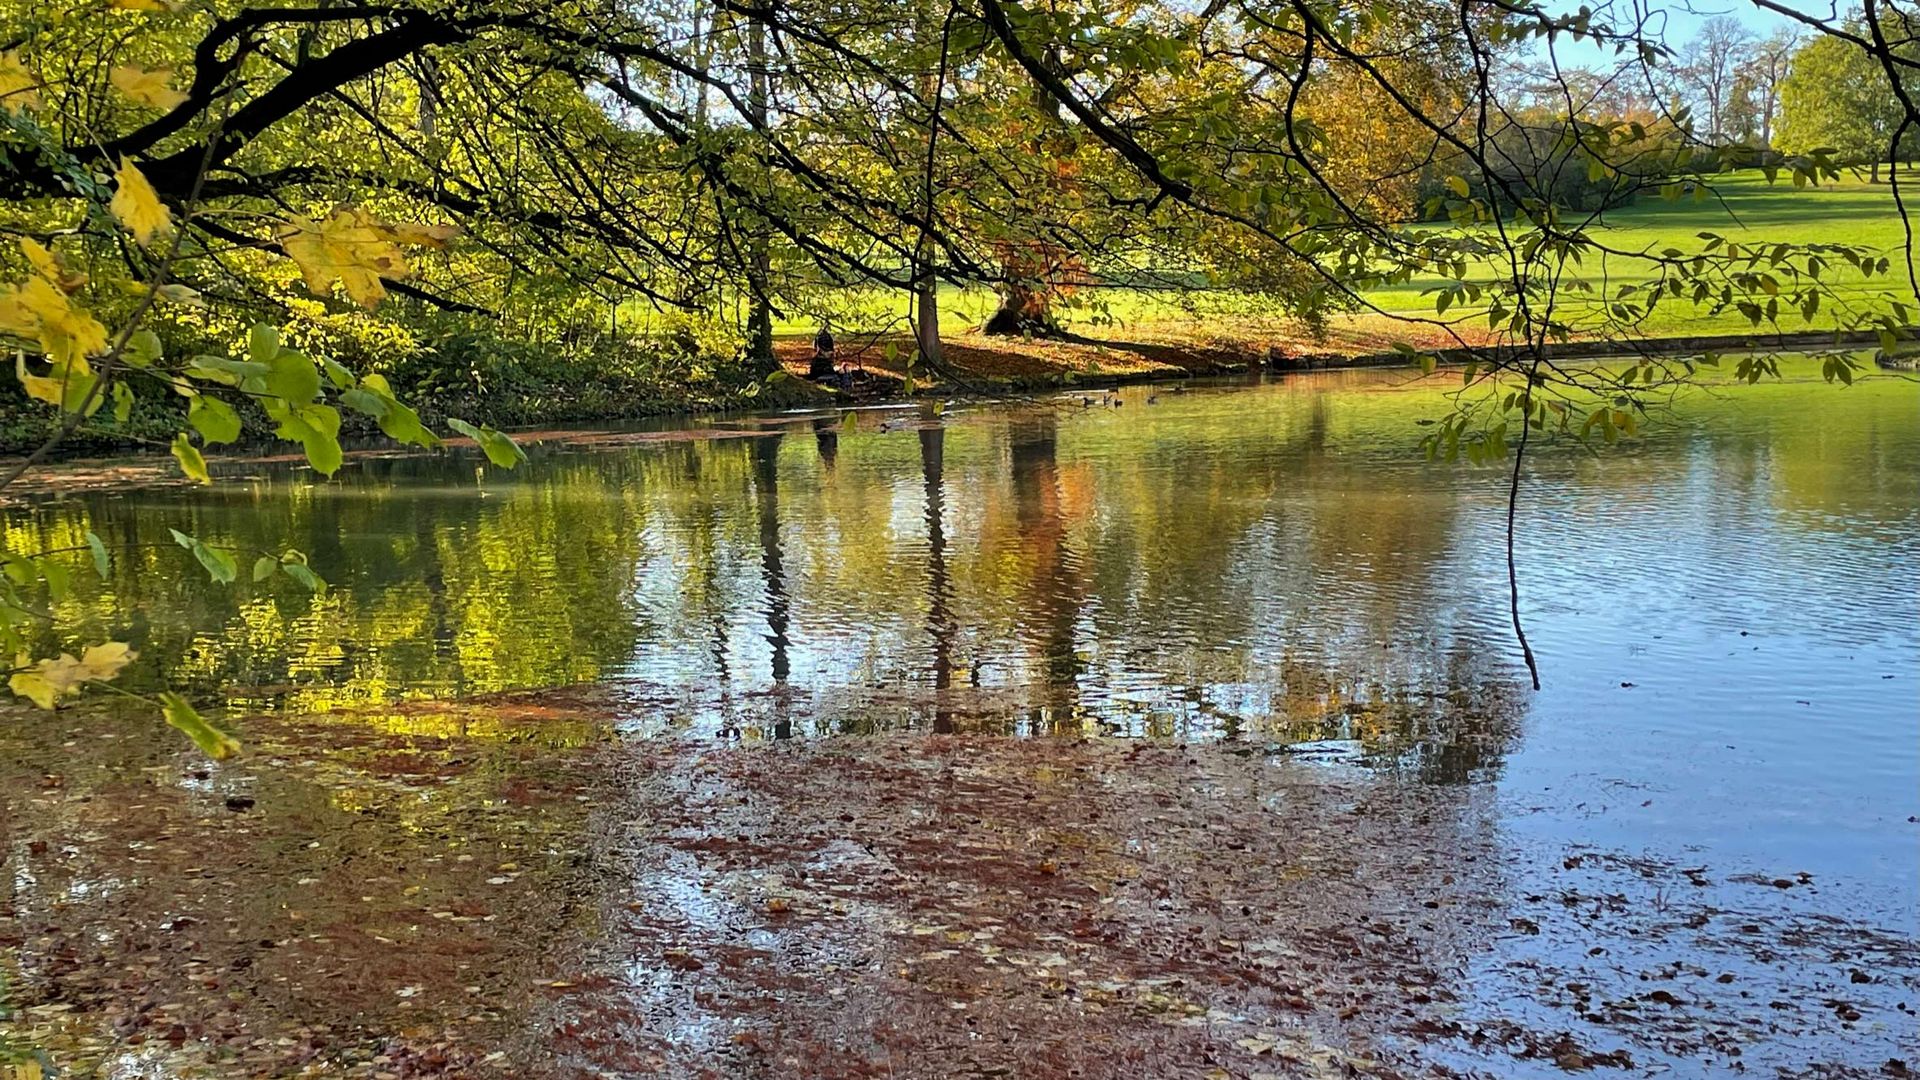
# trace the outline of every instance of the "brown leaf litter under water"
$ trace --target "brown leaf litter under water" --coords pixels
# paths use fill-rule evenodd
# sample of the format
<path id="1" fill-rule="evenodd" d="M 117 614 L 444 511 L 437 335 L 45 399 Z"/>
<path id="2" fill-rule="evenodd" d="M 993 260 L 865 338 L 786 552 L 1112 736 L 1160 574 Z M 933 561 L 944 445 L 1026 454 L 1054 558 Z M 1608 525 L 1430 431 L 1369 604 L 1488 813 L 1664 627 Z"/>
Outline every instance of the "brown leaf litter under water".
<path id="1" fill-rule="evenodd" d="M 900 734 L 782 743 L 615 736 L 587 699 L 568 707 L 467 705 L 488 719 L 443 737 L 388 733 L 352 717 L 249 721 L 247 757 L 216 767 L 131 717 L 0 723 L 6 892 L 0 895 L 0 1061 L 38 1053 L 57 1068 L 119 1076 L 1250 1077 L 1619 1074 L 1900 1075 L 1912 1054 L 1920 962 L 1912 935 L 1863 926 L 1790 877 L 1788 889 L 1577 847 L 1532 852 L 1513 845 L 1487 786 L 1430 786 L 1348 767 L 1325 768 L 1230 744 Z"/>

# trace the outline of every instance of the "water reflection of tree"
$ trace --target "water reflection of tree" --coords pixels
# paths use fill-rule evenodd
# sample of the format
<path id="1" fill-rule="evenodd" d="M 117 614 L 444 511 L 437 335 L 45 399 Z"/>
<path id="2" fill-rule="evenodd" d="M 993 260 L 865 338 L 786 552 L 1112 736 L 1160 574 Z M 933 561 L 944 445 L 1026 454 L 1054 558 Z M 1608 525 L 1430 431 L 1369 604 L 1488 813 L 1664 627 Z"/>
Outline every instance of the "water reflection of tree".
<path id="1" fill-rule="evenodd" d="M 838 421 L 831 417 L 819 417 L 814 420 L 812 424 L 818 454 L 823 470 L 830 472 L 834 467 L 838 457 Z"/>
<path id="2" fill-rule="evenodd" d="M 935 692 L 934 725 L 977 711 L 959 682 L 985 662 L 987 683 L 1028 688 L 1043 723 L 1315 737 L 1352 737 L 1393 754 L 1416 742 L 1438 776 L 1489 768 L 1500 740 L 1448 741 L 1464 707 L 1421 697 L 1435 687 L 1503 687 L 1506 640 L 1474 584 L 1478 513 L 1469 470 L 1423 465 L 1405 451 L 1409 421 L 1427 406 L 1410 394 L 1362 394 L 1310 380 L 1271 391 L 1130 402 L 1128 408 L 955 417 L 910 435 L 800 420 L 787 437 L 717 435 L 611 452 L 545 455 L 521 474 L 474 479 L 472 459 L 367 459 L 330 485 L 264 465 L 256 479 L 192 494 L 97 492 L 8 512 L 13 548 L 81 546 L 90 527 L 118 554 L 111 581 L 102 588 L 75 556 L 75 593 L 53 607 L 61 640 L 131 636 L 153 677 L 204 695 L 236 686 L 307 709 L 418 694 L 473 693 L 639 672 L 663 682 L 704 687 L 790 682 L 797 667 L 814 686 L 875 685 Z M 1758 545 L 1791 535 L 1897 539 L 1912 489 L 1910 399 L 1858 385 L 1812 423 L 1789 392 L 1741 391 L 1700 435 L 1658 434 L 1602 463 L 1546 454 L 1541 515 L 1666 512 L 1712 488 L 1691 519 L 1714 550 L 1768 513 Z M 169 527 L 249 549 L 305 548 L 335 589 L 316 601 L 288 583 L 172 586 L 189 557 L 170 541 Z M 1148 705 L 1114 700 L 1123 682 L 1159 695 Z"/>
<path id="3" fill-rule="evenodd" d="M 921 465 L 925 506 L 924 512 L 927 536 L 927 589 L 928 599 L 927 632 L 933 647 L 933 672 L 936 697 L 933 726 L 936 733 L 948 733 L 954 730 L 949 698 L 954 667 L 952 653 L 956 631 L 951 582 L 947 564 L 945 521 L 944 465 L 945 429 L 936 423 L 925 422 L 919 432 Z"/>
<path id="4" fill-rule="evenodd" d="M 761 570 L 763 575 L 766 628 L 765 638 L 771 649 L 770 673 L 774 684 L 775 721 L 773 728 L 776 737 L 785 738 L 791 736 L 791 720 L 787 710 L 786 685 L 790 674 L 789 639 L 790 603 L 787 591 L 781 536 L 778 477 L 778 452 L 782 436 L 776 433 L 751 440 Z"/>
<path id="5" fill-rule="evenodd" d="M 624 490 L 632 468 L 601 469 L 582 462 L 543 466 L 509 484 L 450 485 L 443 461 L 365 461 L 351 484 L 314 485 L 298 474 L 269 471 L 249 484 L 217 487 L 190 500 L 129 499 L 124 493 L 97 492 L 13 512 L 8 528 L 82 536 L 91 528 L 117 557 L 107 582 L 76 573 L 74 593 L 57 606 L 56 633 L 62 637 L 131 636 L 143 655 L 144 677 L 201 693 L 236 688 L 313 709 L 416 692 L 478 692 L 596 678 L 630 653 L 641 624 L 629 600 L 645 512 Z M 189 556 L 171 542 L 172 527 L 240 552 L 241 580 L 228 587 L 184 579 Z M 248 573 L 255 553 L 307 550 L 317 571 L 334 584 L 325 597 L 311 597 L 277 576 L 256 585 Z"/>
<path id="6" fill-rule="evenodd" d="M 1072 722 L 1079 695 L 1078 681 L 1085 667 L 1076 650 L 1076 628 L 1087 587 L 1078 561 L 1070 549 L 1058 458 L 1057 421 L 1052 413 L 1040 411 L 1017 418 L 1008 427 L 1010 476 L 1019 536 L 1031 571 L 1024 593 L 1024 634 L 1038 648 L 1048 714 L 1035 717 L 1036 722 L 1058 725 Z"/>

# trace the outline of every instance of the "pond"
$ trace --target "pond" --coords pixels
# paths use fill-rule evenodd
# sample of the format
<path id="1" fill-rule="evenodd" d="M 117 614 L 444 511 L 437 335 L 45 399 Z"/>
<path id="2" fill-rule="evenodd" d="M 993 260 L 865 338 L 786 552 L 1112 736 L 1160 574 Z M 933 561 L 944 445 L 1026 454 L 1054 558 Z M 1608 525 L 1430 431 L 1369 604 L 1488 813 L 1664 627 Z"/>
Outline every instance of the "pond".
<path id="1" fill-rule="evenodd" d="M 1508 869 L 1500 889 L 1522 895 L 1590 850 L 1673 868 L 1713 863 L 1715 880 L 1819 887 L 1815 908 L 1914 942 L 1919 798 L 1920 385 L 1890 377 L 1841 388 L 1804 381 L 1688 393 L 1632 440 L 1599 450 L 1550 442 L 1531 457 L 1517 521 L 1522 614 L 1541 664 L 1542 690 L 1529 689 L 1505 607 L 1505 468 L 1427 462 L 1415 422 L 1445 409 L 1442 382 L 1379 371 L 1072 393 L 1018 404 L 729 419 L 620 432 L 542 433 L 520 471 L 498 472 L 472 453 L 355 455 L 330 483 L 283 459 L 228 459 L 213 489 L 188 489 L 132 468 L 81 469 L 5 518 L 13 547 L 76 545 L 90 528 L 117 554 L 107 582 L 75 569 L 76 591 L 53 609 L 62 640 L 126 639 L 141 651 L 129 686 L 179 688 L 251 737 L 286 717 L 328 717 L 354 739 L 486 739 L 497 720 L 473 701 L 591 700 L 593 740 L 710 748 L 900 732 L 900 738 L 1037 737 L 1043 747 L 1114 735 L 1286 764 L 1464 806 L 1499 845 L 1551 853 L 1546 869 Z M 287 579 L 208 586 L 167 530 L 253 551 L 303 550 L 331 588 L 315 598 Z"/>

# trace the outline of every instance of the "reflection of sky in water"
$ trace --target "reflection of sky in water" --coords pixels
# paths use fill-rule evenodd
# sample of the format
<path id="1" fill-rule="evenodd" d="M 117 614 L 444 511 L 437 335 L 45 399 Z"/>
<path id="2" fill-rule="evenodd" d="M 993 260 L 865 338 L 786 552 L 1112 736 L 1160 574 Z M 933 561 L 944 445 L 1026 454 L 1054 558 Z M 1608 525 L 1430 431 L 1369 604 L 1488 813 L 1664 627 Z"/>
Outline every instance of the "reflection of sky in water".
<path id="1" fill-rule="evenodd" d="M 1920 394 L 1906 382 L 1750 388 L 1685 407 L 1690 420 L 1596 457 L 1570 447 L 1545 450 L 1524 496 L 1520 550 L 1525 606 L 1547 686 L 1529 699 L 1506 624 L 1498 473 L 1419 461 L 1412 421 L 1444 407 L 1436 393 L 1382 390 L 1403 377 L 1361 374 L 1297 379 L 1251 391 L 1126 392 L 1124 408 L 972 409 L 920 430 L 906 413 L 864 413 L 857 429 L 799 419 L 774 434 L 542 452 L 520 473 L 475 479 L 473 461 L 451 457 L 360 460 L 329 485 L 271 469 L 203 492 L 85 493 L 14 517 L 15 545 L 68 546 L 89 526 L 124 554 L 111 589 L 88 585 L 57 609 L 64 637 L 130 636 L 143 651 L 143 676 L 237 703 L 311 709 L 617 678 L 635 686 L 633 719 L 804 733 L 874 725 L 1215 734 L 1287 741 L 1346 740 L 1442 780 L 1502 773 L 1511 798 L 1591 820 L 1591 829 L 1866 866 L 1889 882 L 1912 860 L 1894 841 L 1916 808 L 1914 557 L 1920 544 Z M 246 548 L 307 550 L 335 590 L 315 602 L 284 586 L 213 587 L 180 579 L 188 557 L 165 541 L 169 526 Z"/>

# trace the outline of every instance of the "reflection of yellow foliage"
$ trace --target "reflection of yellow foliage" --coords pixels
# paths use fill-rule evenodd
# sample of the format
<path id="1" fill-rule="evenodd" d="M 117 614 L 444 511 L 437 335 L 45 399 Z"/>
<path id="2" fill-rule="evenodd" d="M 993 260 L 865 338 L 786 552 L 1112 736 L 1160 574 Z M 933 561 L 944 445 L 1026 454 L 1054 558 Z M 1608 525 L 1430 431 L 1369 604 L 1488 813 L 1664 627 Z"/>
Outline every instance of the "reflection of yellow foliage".
<path id="1" fill-rule="evenodd" d="M 351 813 L 361 813 L 378 806 L 381 800 L 372 793 L 357 788 L 341 786 L 331 789 L 328 800 L 332 808 Z"/>

